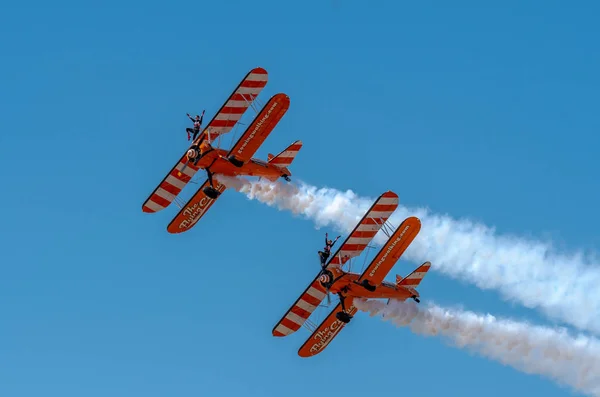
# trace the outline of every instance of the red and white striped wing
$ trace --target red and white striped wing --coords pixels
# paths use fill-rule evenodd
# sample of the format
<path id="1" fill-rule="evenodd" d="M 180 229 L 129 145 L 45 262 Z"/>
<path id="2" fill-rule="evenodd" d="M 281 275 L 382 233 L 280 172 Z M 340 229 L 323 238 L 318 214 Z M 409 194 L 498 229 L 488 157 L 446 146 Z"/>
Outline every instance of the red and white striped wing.
<path id="1" fill-rule="evenodd" d="M 380 196 L 363 217 L 352 232 L 332 257 L 326 267 L 344 265 L 349 259 L 359 256 L 376 235 L 383 225 L 397 208 L 399 203 L 398 195 L 392 191 L 388 191 Z"/>
<path id="2" fill-rule="evenodd" d="M 233 127 L 241 118 L 245 112 L 266 85 L 268 80 L 268 72 L 264 69 L 259 67 L 250 71 L 247 75 L 233 92 L 227 101 L 217 113 L 204 130 L 203 134 L 209 133 L 209 141 L 212 142 L 221 135 L 230 132 Z"/>
<path id="3" fill-rule="evenodd" d="M 379 197 L 346 239 L 336 254 L 327 265 L 344 263 L 352 257 L 359 256 L 381 228 L 383 224 L 391 215 L 396 210 L 399 201 L 396 193 L 389 191 Z M 326 290 L 321 284 L 318 275 L 300 297 L 282 318 L 273 329 L 272 334 L 279 337 L 286 336 L 296 331 L 300 328 L 326 296 Z"/>
<path id="4" fill-rule="evenodd" d="M 291 334 L 299 329 L 321 303 L 326 296 L 326 291 L 317 277 L 312 282 L 292 307 L 282 318 L 273 329 L 272 332 L 273 336 L 280 337 L 286 336 Z"/>
<path id="5" fill-rule="evenodd" d="M 268 78 L 267 70 L 259 67 L 250 71 L 237 87 L 197 139 L 197 142 L 209 129 L 211 141 L 223 134 L 229 132 L 266 85 Z M 143 204 L 142 208 L 143 212 L 150 213 L 157 212 L 167 207 L 188 183 L 198 170 L 198 167 L 188 164 L 184 172 L 180 172 L 183 168 L 187 161 L 185 152 L 175 165 Z"/>

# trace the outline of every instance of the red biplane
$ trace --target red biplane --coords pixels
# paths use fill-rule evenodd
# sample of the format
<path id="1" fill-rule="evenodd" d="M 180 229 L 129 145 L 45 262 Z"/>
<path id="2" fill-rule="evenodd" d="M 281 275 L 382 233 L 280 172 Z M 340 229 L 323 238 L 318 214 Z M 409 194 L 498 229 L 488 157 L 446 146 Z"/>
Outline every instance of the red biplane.
<path id="1" fill-rule="evenodd" d="M 247 74 L 207 126 L 198 136 L 154 191 L 142 205 L 143 212 L 152 213 L 157 212 L 169 206 L 193 177 L 200 168 L 207 172 L 207 179 L 189 201 L 181 207 L 180 211 L 167 227 L 169 233 L 180 233 L 191 229 L 226 188 L 224 184 L 214 180 L 213 175 L 222 175 L 232 177 L 240 175 L 261 177 L 273 182 L 281 177 L 289 182 L 291 174 L 289 167 L 302 146 L 302 141 L 296 141 L 276 156 L 269 154 L 267 162 L 252 157 L 289 108 L 290 100 L 288 96 L 282 93 L 273 95 L 231 149 L 227 150 L 211 146 L 213 142 L 222 135 L 230 132 L 245 112 L 253 103 L 267 83 L 268 77 L 267 71 L 262 68 L 255 68 Z"/>
<path id="2" fill-rule="evenodd" d="M 334 338 L 353 317 L 357 310 L 353 303 L 354 298 L 405 300 L 411 298 L 419 303 L 419 294 L 415 289 L 429 269 L 430 263 L 426 262 L 406 277 L 396 276 L 395 284 L 383 280 L 420 231 L 421 223 L 417 217 L 406 218 L 392 234 L 388 219 L 398 206 L 398 196 L 390 190 L 380 196 L 368 211 L 325 266 L 300 297 L 276 325 L 272 332 L 273 336 L 282 337 L 290 335 L 304 325 L 313 333 L 298 351 L 300 357 L 310 357 L 322 352 Z M 370 243 L 380 229 L 390 238 L 361 274 L 342 271 L 342 267 L 350 259 L 359 256 Z M 307 320 L 314 311 L 329 294 L 336 294 L 340 301 L 318 327 Z"/>

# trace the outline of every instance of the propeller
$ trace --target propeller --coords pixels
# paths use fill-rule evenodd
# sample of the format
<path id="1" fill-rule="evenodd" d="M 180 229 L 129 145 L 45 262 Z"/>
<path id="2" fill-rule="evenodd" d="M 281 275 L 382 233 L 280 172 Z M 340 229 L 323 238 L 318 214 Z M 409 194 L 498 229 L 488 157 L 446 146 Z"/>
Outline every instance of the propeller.
<path id="1" fill-rule="evenodd" d="M 325 285 L 327 300 L 329 306 L 331 303 L 330 291 L 331 281 L 329 275 L 323 272 L 324 268 L 322 268 L 320 278 L 321 283 Z"/>
<path id="2" fill-rule="evenodd" d="M 319 257 L 321 261 L 320 263 L 321 267 L 320 276 L 320 280 L 325 286 L 328 306 L 331 305 L 330 289 L 332 280 L 328 279 L 331 278 L 325 273 L 326 267 L 322 261 L 323 260 L 321 256 L 319 250 Z"/>

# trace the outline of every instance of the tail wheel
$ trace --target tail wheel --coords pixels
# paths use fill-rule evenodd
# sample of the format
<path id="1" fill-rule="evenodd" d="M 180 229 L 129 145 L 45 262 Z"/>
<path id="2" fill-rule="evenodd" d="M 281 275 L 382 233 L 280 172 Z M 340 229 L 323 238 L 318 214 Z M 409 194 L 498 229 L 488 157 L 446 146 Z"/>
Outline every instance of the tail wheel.
<path id="1" fill-rule="evenodd" d="M 235 167 L 240 168 L 244 165 L 244 162 L 237 159 L 236 159 L 233 155 L 228 157 L 229 162 L 231 162 Z"/>
<path id="2" fill-rule="evenodd" d="M 341 322 L 346 324 L 350 322 L 353 317 L 347 313 L 342 311 L 336 313 L 336 318 Z"/>
<path id="3" fill-rule="evenodd" d="M 220 192 L 216 189 L 210 186 L 208 186 L 203 189 L 204 194 L 208 197 L 212 199 L 216 199 L 220 194 Z"/>

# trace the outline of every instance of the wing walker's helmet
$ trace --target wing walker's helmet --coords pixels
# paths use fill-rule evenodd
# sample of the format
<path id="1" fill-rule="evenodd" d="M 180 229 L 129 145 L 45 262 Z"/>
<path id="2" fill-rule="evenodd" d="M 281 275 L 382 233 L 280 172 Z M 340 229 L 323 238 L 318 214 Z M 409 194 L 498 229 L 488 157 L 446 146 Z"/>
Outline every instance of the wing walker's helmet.
<path id="1" fill-rule="evenodd" d="M 332 240 L 328 240 L 327 242 L 330 246 L 332 244 Z"/>

